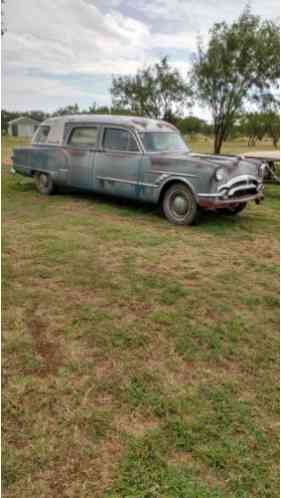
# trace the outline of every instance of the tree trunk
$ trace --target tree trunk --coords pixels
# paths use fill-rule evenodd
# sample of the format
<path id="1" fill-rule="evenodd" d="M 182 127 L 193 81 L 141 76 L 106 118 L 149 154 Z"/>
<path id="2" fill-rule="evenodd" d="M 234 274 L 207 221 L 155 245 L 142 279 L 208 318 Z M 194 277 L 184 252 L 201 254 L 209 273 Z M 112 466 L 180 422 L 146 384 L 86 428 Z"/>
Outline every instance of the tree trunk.
<path id="1" fill-rule="evenodd" d="M 273 144 L 276 149 L 278 148 L 279 137 L 273 137 Z"/>
<path id="2" fill-rule="evenodd" d="M 215 130 L 214 148 L 214 154 L 220 154 L 221 149 L 224 137 L 224 133 L 222 128 L 218 128 L 219 129 Z"/>

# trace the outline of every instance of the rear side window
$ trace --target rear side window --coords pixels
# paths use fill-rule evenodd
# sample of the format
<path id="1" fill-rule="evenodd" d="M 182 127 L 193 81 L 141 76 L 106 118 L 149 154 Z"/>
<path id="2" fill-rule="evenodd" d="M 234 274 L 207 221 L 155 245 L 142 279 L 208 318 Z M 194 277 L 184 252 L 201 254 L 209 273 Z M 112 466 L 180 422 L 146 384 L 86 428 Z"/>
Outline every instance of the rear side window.
<path id="1" fill-rule="evenodd" d="M 78 128 L 74 128 L 72 132 L 68 143 L 71 145 L 78 146 L 95 146 L 97 145 L 97 141 L 98 129 L 94 127 L 76 127 Z"/>
<path id="2" fill-rule="evenodd" d="M 138 152 L 139 150 L 138 146 L 133 136 L 127 130 L 112 128 L 106 128 L 104 134 L 103 142 L 103 146 L 106 150 L 127 151 L 134 152 Z"/>
<path id="3" fill-rule="evenodd" d="M 47 140 L 50 130 L 50 126 L 42 125 L 44 126 L 39 126 L 34 139 L 34 143 L 42 144 L 47 142 Z"/>

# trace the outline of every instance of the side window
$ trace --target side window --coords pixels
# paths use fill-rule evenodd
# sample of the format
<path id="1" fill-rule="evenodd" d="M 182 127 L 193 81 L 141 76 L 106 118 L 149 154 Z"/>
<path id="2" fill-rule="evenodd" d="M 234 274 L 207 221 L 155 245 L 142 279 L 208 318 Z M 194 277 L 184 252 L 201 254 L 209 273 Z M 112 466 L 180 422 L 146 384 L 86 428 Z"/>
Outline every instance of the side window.
<path id="1" fill-rule="evenodd" d="M 34 143 L 36 143 L 41 144 L 46 143 L 50 130 L 50 127 L 45 125 L 44 126 L 40 126 L 37 131 L 36 135 L 34 139 Z"/>
<path id="2" fill-rule="evenodd" d="M 139 148 L 137 143 L 134 137 L 129 133 L 129 140 L 128 147 L 128 151 L 133 152 L 139 152 Z"/>
<path id="3" fill-rule="evenodd" d="M 98 129 L 94 127 L 76 127 L 78 128 L 74 128 L 72 132 L 68 142 L 70 145 L 81 146 L 95 146 L 97 145 L 97 141 Z"/>
<path id="4" fill-rule="evenodd" d="M 133 136 L 126 130 L 114 128 L 106 128 L 104 134 L 103 143 L 103 147 L 107 150 L 125 151 L 138 152 L 139 150 L 138 146 Z"/>

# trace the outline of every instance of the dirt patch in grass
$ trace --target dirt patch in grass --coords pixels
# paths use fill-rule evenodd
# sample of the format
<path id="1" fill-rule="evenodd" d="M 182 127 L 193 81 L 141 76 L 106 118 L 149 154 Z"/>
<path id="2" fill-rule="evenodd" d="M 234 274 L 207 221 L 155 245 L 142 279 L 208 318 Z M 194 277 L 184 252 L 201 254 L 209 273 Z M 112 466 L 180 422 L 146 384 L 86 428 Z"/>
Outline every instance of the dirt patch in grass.
<path id="1" fill-rule="evenodd" d="M 192 461 L 193 457 L 191 452 L 173 452 L 169 457 L 168 462 L 174 465 L 184 465 L 188 464 Z"/>
<path id="2" fill-rule="evenodd" d="M 50 375 L 55 375 L 62 362 L 63 355 L 59 344 L 50 341 L 47 336 L 48 325 L 43 319 L 32 312 L 32 314 L 29 310 L 28 315 L 33 315 L 27 318 L 28 326 L 33 339 L 34 348 L 36 352 L 40 357 L 42 361 L 42 366 L 38 369 L 36 373 L 41 376 Z"/>
<path id="3" fill-rule="evenodd" d="M 114 479 L 118 464 L 123 454 L 123 447 L 119 440 L 115 439 L 110 439 L 101 443 L 97 447 L 93 456 L 82 455 L 70 449 L 66 452 L 64 460 L 60 459 L 47 468 L 40 471 L 33 475 L 32 481 L 27 478 L 21 481 L 21 494 L 13 494 L 18 498 L 23 495 L 29 498 L 36 496 L 52 498 L 62 497 L 63 498 L 75 498 L 78 496 L 83 496 L 83 498 L 100 498 L 106 490 L 110 488 Z"/>
<path id="4" fill-rule="evenodd" d="M 96 494 L 97 498 L 103 494 L 107 489 L 111 487 L 115 477 L 118 465 L 124 453 L 124 448 L 121 443 L 118 439 L 110 439 L 105 441 L 99 446 L 98 451 L 98 458 L 95 473 L 98 479 L 98 482 L 96 490 Z"/>
<path id="5" fill-rule="evenodd" d="M 112 425 L 118 433 L 124 432 L 132 436 L 137 437 L 143 437 L 146 432 L 157 429 L 159 426 L 159 421 L 155 419 L 142 416 L 139 412 L 123 413 L 122 412 L 114 417 Z"/>
<path id="6" fill-rule="evenodd" d="M 112 377 L 113 376 L 117 376 L 118 370 L 120 376 L 120 366 L 118 366 L 118 361 L 111 358 L 109 359 L 104 359 L 96 362 L 94 367 L 95 375 L 97 382 L 105 381 L 107 379 Z"/>

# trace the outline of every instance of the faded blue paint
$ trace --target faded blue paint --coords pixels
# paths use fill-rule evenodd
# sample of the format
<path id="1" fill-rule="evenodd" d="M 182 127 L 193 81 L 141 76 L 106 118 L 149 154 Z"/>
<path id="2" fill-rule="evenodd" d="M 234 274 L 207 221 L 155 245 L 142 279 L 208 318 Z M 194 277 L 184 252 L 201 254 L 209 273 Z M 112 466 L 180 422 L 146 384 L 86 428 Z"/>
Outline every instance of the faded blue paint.
<path id="1" fill-rule="evenodd" d="M 177 153 L 151 153 L 145 152 L 139 132 L 145 131 L 171 132 L 171 124 L 144 118 L 94 115 L 86 116 L 77 115 L 48 119 L 42 125 L 50 127 L 50 143 L 38 144 L 35 135 L 32 146 L 15 148 L 13 155 L 13 169 L 18 173 L 31 177 L 36 172 L 48 173 L 56 184 L 80 188 L 99 193 L 104 193 L 154 203 L 158 202 L 164 189 L 173 182 L 180 182 L 188 186 L 193 193 L 198 204 L 204 207 L 217 207 L 222 200 L 219 196 L 219 187 L 234 177 L 241 183 L 241 176 L 254 179 L 255 191 L 249 193 L 249 182 L 245 180 L 245 195 L 252 200 L 261 197 L 262 179 L 259 175 L 260 161 L 241 158 L 236 156 L 214 156 L 205 154 Z M 139 147 L 139 152 L 103 150 L 103 133 L 106 126 L 126 129 L 133 135 Z M 68 145 L 68 141 L 73 128 L 93 125 L 99 129 L 96 147 Z M 228 200 L 224 198 L 224 202 L 234 203 L 245 202 L 240 193 L 239 196 Z M 216 179 L 217 169 L 224 169 L 224 178 L 221 182 Z M 173 126 L 172 131 L 179 133 Z"/>

